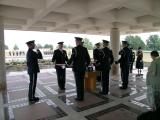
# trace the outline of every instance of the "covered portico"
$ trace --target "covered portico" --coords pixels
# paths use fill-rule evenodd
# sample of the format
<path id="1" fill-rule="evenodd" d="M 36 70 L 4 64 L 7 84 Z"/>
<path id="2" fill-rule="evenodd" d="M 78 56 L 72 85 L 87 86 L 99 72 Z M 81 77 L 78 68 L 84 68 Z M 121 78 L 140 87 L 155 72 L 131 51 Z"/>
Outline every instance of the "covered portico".
<path id="1" fill-rule="evenodd" d="M 158 0 L 33 0 L 1 0 L 0 3 L 0 90 L 5 89 L 6 87 L 6 82 L 5 59 L 5 54 L 4 45 L 5 41 L 4 36 L 4 30 L 15 30 L 34 31 L 53 32 L 76 33 L 100 35 L 110 35 L 111 45 L 114 55 L 116 61 L 118 58 L 118 52 L 120 48 L 120 35 L 125 34 L 136 33 L 160 31 L 160 7 L 159 9 L 160 1 Z M 118 68 L 115 64 L 112 69 L 114 75 L 118 74 Z"/>
<path id="2" fill-rule="evenodd" d="M 160 14 L 159 9 L 160 1 L 158 0 L 113 0 L 33 0 L 0 0 L 0 43 L 1 41 L 0 48 L 1 52 L 0 57 L 0 89 L 5 87 L 5 66 L 4 43 L 4 30 L 19 30 L 34 31 L 53 32 L 76 33 L 100 35 L 110 35 L 111 45 L 114 55 L 116 61 L 118 58 L 118 52 L 120 48 L 120 35 L 124 34 L 135 33 L 149 32 L 158 31 L 160 28 Z M 113 65 L 113 73 L 117 75 L 117 66 Z"/>

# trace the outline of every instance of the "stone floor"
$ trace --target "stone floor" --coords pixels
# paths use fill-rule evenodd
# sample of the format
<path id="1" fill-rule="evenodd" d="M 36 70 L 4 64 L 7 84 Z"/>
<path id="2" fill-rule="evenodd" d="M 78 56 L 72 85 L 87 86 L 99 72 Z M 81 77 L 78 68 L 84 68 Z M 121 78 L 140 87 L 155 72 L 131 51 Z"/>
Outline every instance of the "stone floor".
<path id="1" fill-rule="evenodd" d="M 56 76 L 55 69 L 41 70 L 38 76 L 38 80 L 36 92 L 36 95 L 40 97 L 41 100 L 35 104 L 29 104 L 27 100 L 28 84 L 29 83 L 28 78 L 27 71 L 7 73 L 7 83 L 8 87 L 6 93 L 3 93 L 4 104 L 2 106 L 5 112 L 5 120 L 52 120 L 56 119 L 63 120 L 136 120 L 137 115 L 141 113 L 150 109 L 147 103 L 146 98 L 146 91 L 145 78 L 147 70 L 146 67 L 141 76 L 136 76 L 136 69 L 131 75 L 130 73 L 129 88 L 126 90 L 119 90 L 119 86 L 121 82 L 119 77 L 111 77 L 110 84 L 110 93 L 106 96 L 102 96 L 97 93 L 100 89 L 100 83 L 97 83 L 97 90 L 93 92 L 85 92 L 85 100 L 82 102 L 77 102 L 73 99 L 76 97 L 75 84 L 73 74 L 71 69 L 67 69 L 66 76 L 66 91 L 59 91 L 58 89 Z"/>

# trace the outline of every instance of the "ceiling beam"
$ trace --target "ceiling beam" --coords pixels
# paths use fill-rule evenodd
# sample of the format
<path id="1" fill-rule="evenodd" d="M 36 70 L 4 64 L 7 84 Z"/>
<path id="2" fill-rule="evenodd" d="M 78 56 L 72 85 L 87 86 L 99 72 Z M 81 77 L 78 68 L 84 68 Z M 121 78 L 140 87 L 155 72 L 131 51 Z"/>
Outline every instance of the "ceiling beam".
<path id="1" fill-rule="evenodd" d="M 45 8 L 42 9 L 37 11 L 38 12 L 35 12 L 33 19 L 31 19 L 27 21 L 27 25 L 23 26 L 23 30 L 26 30 L 38 21 L 40 20 L 48 14 L 59 6 L 66 2 L 68 0 L 48 0 Z"/>

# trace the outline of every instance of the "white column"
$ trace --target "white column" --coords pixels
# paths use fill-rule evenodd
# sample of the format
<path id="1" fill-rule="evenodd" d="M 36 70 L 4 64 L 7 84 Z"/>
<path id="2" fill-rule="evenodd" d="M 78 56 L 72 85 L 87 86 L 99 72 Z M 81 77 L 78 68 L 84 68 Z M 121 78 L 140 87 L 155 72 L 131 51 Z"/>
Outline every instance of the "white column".
<path id="1" fill-rule="evenodd" d="M 111 47 L 113 54 L 115 62 L 116 61 L 119 59 L 119 55 L 120 45 L 120 33 L 118 28 L 112 28 L 110 32 L 110 35 Z M 111 72 L 113 76 L 115 75 L 119 75 L 119 65 L 113 64 L 112 67 Z"/>
<path id="2" fill-rule="evenodd" d="M 0 16 L 0 91 L 6 88 L 6 77 L 5 62 L 5 52 L 4 37 L 4 30 L 3 17 Z"/>

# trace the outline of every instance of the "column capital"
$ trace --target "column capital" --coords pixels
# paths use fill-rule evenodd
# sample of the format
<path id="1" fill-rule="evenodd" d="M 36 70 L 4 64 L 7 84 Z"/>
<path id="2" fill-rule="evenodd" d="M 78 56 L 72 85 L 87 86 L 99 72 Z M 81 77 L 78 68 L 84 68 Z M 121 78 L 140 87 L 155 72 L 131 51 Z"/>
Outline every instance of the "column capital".
<path id="1" fill-rule="evenodd" d="M 112 28 L 119 28 L 118 25 L 119 27 L 119 23 L 117 22 L 113 22 L 112 24 Z"/>
<path id="2" fill-rule="evenodd" d="M 114 27 L 110 28 L 113 29 L 118 29 L 120 28 Z"/>
<path id="3" fill-rule="evenodd" d="M 111 28 L 111 32 L 113 31 L 119 31 L 119 28 L 113 27 L 113 28 Z M 113 34 L 111 33 L 111 34 Z"/>

